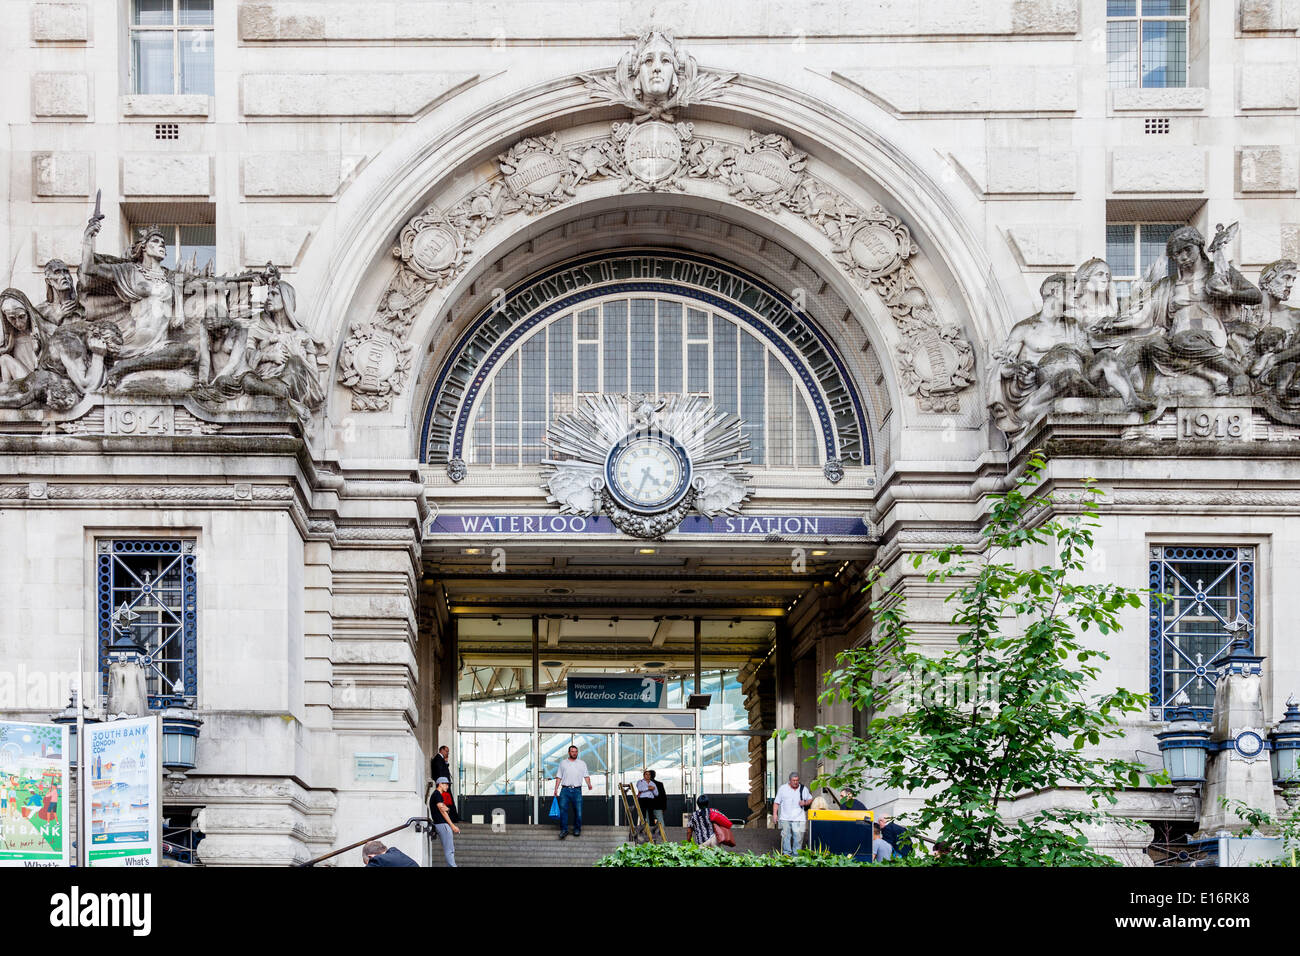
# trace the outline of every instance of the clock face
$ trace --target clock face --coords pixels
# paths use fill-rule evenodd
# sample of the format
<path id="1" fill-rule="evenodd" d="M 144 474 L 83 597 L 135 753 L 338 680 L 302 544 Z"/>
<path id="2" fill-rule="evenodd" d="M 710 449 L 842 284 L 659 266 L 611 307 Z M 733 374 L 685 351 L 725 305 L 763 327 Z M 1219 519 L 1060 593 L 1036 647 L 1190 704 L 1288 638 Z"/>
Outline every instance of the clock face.
<path id="1" fill-rule="evenodd" d="M 689 488 L 690 462 L 683 448 L 669 437 L 658 435 L 638 435 L 629 437 L 612 449 L 607 460 L 606 470 L 607 484 L 613 497 L 626 507 L 646 513 L 668 509 L 679 502 Z"/>

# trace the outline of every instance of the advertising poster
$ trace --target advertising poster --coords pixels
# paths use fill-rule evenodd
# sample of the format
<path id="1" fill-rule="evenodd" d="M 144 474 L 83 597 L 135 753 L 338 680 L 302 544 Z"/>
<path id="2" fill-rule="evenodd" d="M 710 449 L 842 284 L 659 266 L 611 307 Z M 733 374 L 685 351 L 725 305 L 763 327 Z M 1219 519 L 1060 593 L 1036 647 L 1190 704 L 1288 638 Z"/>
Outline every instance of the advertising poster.
<path id="1" fill-rule="evenodd" d="M 65 728 L 57 725 L 0 721 L 0 866 L 68 866 L 70 842 L 67 838 L 67 807 L 65 784 L 69 776 L 68 734 Z"/>
<path id="2" fill-rule="evenodd" d="M 156 866 L 159 862 L 161 809 L 159 804 L 160 756 L 159 721 L 153 716 L 85 725 L 86 743 L 84 755 L 88 772 L 83 775 L 81 791 L 89 819 L 90 840 L 87 850 L 87 866 Z"/>

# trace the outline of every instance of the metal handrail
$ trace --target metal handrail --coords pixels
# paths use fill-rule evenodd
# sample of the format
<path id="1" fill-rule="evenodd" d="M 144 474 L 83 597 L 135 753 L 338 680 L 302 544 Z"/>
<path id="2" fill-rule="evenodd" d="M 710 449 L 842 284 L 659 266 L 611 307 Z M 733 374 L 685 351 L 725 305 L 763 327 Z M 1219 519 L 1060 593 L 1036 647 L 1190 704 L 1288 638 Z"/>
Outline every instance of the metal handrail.
<path id="1" fill-rule="evenodd" d="M 417 832 L 421 832 L 417 825 L 425 824 L 430 830 L 434 825 L 432 820 L 428 817 L 411 817 L 401 824 L 326 854 L 301 863 L 294 863 L 292 867 L 311 867 L 321 862 L 362 846 L 369 842 L 405 829 L 413 824 L 417 826 Z"/>

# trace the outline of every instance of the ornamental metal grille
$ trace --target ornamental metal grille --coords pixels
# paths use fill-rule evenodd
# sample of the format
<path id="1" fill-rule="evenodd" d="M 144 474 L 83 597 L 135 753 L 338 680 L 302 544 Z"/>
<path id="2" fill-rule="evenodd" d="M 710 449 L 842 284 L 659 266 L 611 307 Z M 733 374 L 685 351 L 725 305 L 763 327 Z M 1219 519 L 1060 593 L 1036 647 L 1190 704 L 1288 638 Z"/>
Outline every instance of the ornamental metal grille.
<path id="1" fill-rule="evenodd" d="M 1215 683 L 1214 670 L 1237 635 L 1227 629 L 1227 624 L 1243 621 L 1248 625 L 1245 632 L 1253 647 L 1252 629 L 1255 623 L 1255 556 L 1254 547 L 1169 547 L 1152 547 L 1149 568 L 1149 582 L 1152 592 L 1149 609 L 1150 643 L 1150 687 L 1152 718 L 1162 721 L 1175 696 L 1182 690 L 1188 694 L 1197 720 L 1208 721 L 1212 712 Z M 1163 602 L 1157 594 L 1170 596 Z"/>
<path id="2" fill-rule="evenodd" d="M 145 647 L 146 687 L 151 709 L 194 704 L 196 695 L 197 589 L 193 539 L 113 539 L 97 541 L 97 632 L 98 664 L 102 677 L 102 693 L 107 693 L 108 648 L 120 635 L 133 633 L 139 643 Z"/>

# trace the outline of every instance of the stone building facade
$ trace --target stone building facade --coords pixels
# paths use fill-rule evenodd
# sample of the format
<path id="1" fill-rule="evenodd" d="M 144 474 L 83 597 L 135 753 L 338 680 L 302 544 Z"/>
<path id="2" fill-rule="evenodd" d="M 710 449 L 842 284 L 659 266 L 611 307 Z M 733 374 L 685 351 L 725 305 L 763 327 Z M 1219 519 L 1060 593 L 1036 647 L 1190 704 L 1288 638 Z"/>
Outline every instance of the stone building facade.
<path id="1" fill-rule="evenodd" d="M 766 777 L 801 765 L 793 746 L 763 743 L 772 728 L 848 718 L 817 703 L 818 674 L 871 629 L 860 575 L 874 561 L 905 589 L 923 641 L 943 642 L 949 613 L 907 560 L 919 550 L 978 539 L 986 500 L 1042 446 L 1064 511 L 1077 478 L 1096 477 L 1107 492 L 1095 576 L 1139 588 L 1203 563 L 1211 584 L 1185 581 L 1205 626 L 1190 637 L 1148 608 L 1129 612 L 1105 680 L 1153 693 L 1152 713 L 1131 725 L 1124 752 L 1151 752 L 1174 691 L 1212 674 L 1218 618 L 1247 617 L 1262 666 L 1261 709 L 1271 722 L 1300 682 L 1300 650 L 1286 625 L 1300 610 L 1287 578 L 1300 553 L 1296 307 L 1290 300 L 1300 246 L 1300 9 L 1284 0 L 1103 3 L 1098 0 L 828 3 L 446 2 L 35 0 L 3 6 L 6 151 L 0 257 L 12 274 L 0 296 L 0 659 L 28 674 L 61 675 L 99 657 L 149 573 L 170 582 L 147 621 L 164 643 L 150 690 L 156 706 L 192 706 L 203 720 L 196 769 L 166 786 L 170 806 L 201 814 L 206 864 L 290 864 L 419 814 L 434 746 L 457 738 L 468 668 L 486 667 L 483 700 L 540 687 L 562 668 L 689 672 L 697 634 L 706 663 L 735 672 L 742 688 L 753 819 L 761 817 Z M 1126 793 L 1119 810 L 1152 826 L 1114 851 L 1136 860 L 1161 828 L 1196 829 L 1199 809 L 1162 788 Z M 2 703 L 5 714 L 39 717 L 63 705 L 26 694 Z M 384 755 L 391 780 L 360 773 L 357 755 Z"/>

